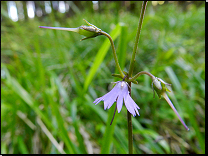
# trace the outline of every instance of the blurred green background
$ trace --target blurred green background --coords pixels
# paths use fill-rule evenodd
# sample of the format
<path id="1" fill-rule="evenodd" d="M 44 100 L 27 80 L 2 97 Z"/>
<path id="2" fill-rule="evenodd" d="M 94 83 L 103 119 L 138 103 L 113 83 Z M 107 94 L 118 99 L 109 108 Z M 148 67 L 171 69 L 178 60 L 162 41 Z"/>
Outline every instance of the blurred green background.
<path id="1" fill-rule="evenodd" d="M 126 109 L 123 105 L 122 111 L 117 115 L 113 125 L 109 126 L 115 108 L 115 104 L 108 110 L 103 110 L 103 101 L 95 106 L 93 100 L 103 95 L 113 88 L 112 82 L 120 80 L 110 76 L 115 72 L 115 65 L 109 40 L 103 36 L 79 42 L 83 36 L 72 32 L 42 29 L 37 26 L 76 27 L 85 25 L 84 19 L 110 34 L 113 38 L 119 59 L 123 70 L 128 71 L 139 19 L 142 2 L 133 2 L 127 1 L 119 2 L 94 2 L 90 1 L 80 2 L 63 2 L 68 10 L 61 14 L 60 3 L 47 2 L 50 13 L 46 11 L 46 2 L 38 2 L 32 3 L 35 7 L 35 17 L 27 17 L 28 2 L 15 2 L 19 17 L 17 22 L 10 20 L 8 2 L 1 2 L 1 154 L 12 153 L 20 154 L 28 153 L 128 153 Z M 151 87 L 151 80 L 147 75 L 138 77 L 138 85 L 132 84 L 132 97 L 139 107 L 140 116 L 133 117 L 133 129 L 134 153 L 155 153 L 189 153 L 194 154 L 205 153 L 205 2 L 150 2 L 147 5 L 136 56 L 134 74 L 140 71 L 148 71 L 167 82 L 172 84 L 171 92 L 168 94 L 173 103 L 190 130 L 188 133 L 170 107 L 163 98 L 159 99 L 157 95 L 154 99 Z"/>

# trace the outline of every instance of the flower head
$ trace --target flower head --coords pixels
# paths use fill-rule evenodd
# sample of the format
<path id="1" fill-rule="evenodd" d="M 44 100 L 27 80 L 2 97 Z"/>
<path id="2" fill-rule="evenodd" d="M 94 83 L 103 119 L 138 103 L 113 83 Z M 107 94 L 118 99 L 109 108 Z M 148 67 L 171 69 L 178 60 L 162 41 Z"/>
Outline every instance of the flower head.
<path id="1" fill-rule="evenodd" d="M 117 102 L 117 105 L 118 113 L 120 113 L 123 103 L 124 100 L 124 102 L 126 107 L 129 112 L 134 116 L 136 116 L 136 112 L 139 115 L 138 109 L 141 109 L 138 106 L 131 97 L 128 90 L 128 83 L 124 81 L 119 81 L 114 83 L 116 83 L 116 84 L 112 90 L 103 96 L 99 98 L 98 98 L 92 103 L 97 103 L 94 105 L 97 105 L 100 101 L 104 101 L 104 109 L 108 108 L 108 109 L 112 106 L 114 102 Z"/>

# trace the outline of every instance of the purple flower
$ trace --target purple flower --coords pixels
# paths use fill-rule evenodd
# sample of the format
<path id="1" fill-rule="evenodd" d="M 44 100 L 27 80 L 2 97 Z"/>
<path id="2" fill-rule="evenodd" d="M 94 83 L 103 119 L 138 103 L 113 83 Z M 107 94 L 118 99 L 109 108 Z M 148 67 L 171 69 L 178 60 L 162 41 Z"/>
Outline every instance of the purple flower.
<path id="1" fill-rule="evenodd" d="M 100 101 L 104 101 L 104 109 L 108 108 L 108 109 L 112 106 L 114 102 L 117 102 L 117 105 L 118 113 L 120 113 L 123 103 L 124 100 L 124 102 L 126 107 L 129 112 L 134 116 L 136 116 L 136 112 L 139 115 L 138 109 L 140 109 L 136 103 L 134 101 L 129 94 L 128 87 L 128 83 L 124 81 L 117 81 L 115 87 L 109 92 L 103 96 L 99 98 L 98 98 L 92 103 L 97 103 L 94 105 L 97 105 Z"/>

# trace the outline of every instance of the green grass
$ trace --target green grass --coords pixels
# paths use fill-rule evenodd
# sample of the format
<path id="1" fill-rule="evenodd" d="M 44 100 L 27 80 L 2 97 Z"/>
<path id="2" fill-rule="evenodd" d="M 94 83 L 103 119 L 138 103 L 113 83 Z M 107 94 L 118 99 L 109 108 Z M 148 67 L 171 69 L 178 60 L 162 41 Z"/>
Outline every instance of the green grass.
<path id="1" fill-rule="evenodd" d="M 118 17 L 114 17 L 111 13 L 102 14 L 96 13 L 92 14 L 85 12 L 63 20 L 63 22 L 54 21 L 52 17 L 47 17 L 42 21 L 35 19 L 24 22 L 2 22 L 1 29 L 1 135 L 1 150 L 3 154 L 10 153 L 116 153 L 128 153 L 126 108 L 123 107 L 121 113 L 116 113 L 113 125 L 109 125 L 115 108 L 115 104 L 108 110 L 103 110 L 103 101 L 95 106 L 93 103 L 94 99 L 107 93 L 112 87 L 111 82 L 120 80 L 111 76 L 112 73 L 117 73 L 109 41 L 103 36 L 81 41 L 82 36 L 72 32 L 41 29 L 37 26 L 48 26 L 77 27 L 86 23 L 82 19 L 86 20 L 112 35 L 121 65 L 122 70 L 128 71 L 133 48 L 140 12 L 136 16 L 126 12 L 120 12 Z M 205 5 L 197 8 L 192 4 L 187 11 L 183 11 L 174 4 L 162 5 L 155 8 L 148 4 L 143 23 L 137 52 L 135 66 L 133 75 L 142 70 L 148 71 L 167 82 L 172 84 L 172 90 L 168 95 L 191 131 L 187 132 L 165 100 L 157 97 L 153 98 L 151 86 L 151 79 L 147 76 L 141 76 L 136 80 L 140 83 L 132 85 L 132 97 L 140 108 L 140 116 L 133 117 L 134 153 L 170 153 L 170 145 L 168 141 L 168 135 L 171 139 L 171 153 L 205 153 L 205 22 Z"/>

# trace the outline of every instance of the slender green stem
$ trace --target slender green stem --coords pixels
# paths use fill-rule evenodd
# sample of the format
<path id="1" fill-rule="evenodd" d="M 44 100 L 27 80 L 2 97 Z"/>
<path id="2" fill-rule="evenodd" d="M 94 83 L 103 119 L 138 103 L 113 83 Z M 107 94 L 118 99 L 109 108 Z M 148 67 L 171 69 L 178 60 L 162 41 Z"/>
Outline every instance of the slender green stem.
<path id="1" fill-rule="evenodd" d="M 138 28 L 137 30 L 136 39 L 134 47 L 131 61 L 129 71 L 129 77 L 131 77 L 133 72 L 135 59 L 135 55 L 136 53 L 137 47 L 139 40 L 141 28 L 144 15 L 145 10 L 147 3 L 147 1 L 144 1 L 142 7 L 140 17 Z M 133 154 L 133 140 L 132 125 L 132 121 L 131 112 L 130 114 L 127 110 L 128 128 L 128 140 L 129 150 L 129 154 Z M 128 82 L 128 83 L 131 88 L 131 82 Z M 130 94 L 131 97 L 131 90 L 129 90 Z"/>
<path id="2" fill-rule="evenodd" d="M 128 140 L 129 154 L 133 154 L 133 140 L 132 125 L 132 117 L 131 113 L 127 110 L 127 115 L 128 129 Z M 129 87 L 129 92 L 131 97 L 131 91 Z M 128 83 L 131 88 L 131 82 Z"/>
<path id="3" fill-rule="evenodd" d="M 133 72 L 135 60 L 135 56 L 137 48 L 138 43 L 139 41 L 140 33 L 142 25 L 144 15 L 147 3 L 147 1 L 143 1 L 143 3 L 141 11 L 139 23 L 136 36 L 136 40 L 135 42 L 132 56 L 129 70 L 129 77 L 131 77 Z"/>
<path id="4" fill-rule="evenodd" d="M 118 59 L 116 53 L 115 47 L 112 39 L 110 35 L 107 33 L 103 31 L 101 31 L 100 34 L 104 35 L 109 38 L 111 45 L 113 53 L 114 58 L 116 65 L 117 68 L 119 72 L 123 79 L 124 75 L 119 64 Z"/>
<path id="5" fill-rule="evenodd" d="M 145 71 L 142 71 L 138 73 L 133 77 L 129 79 L 129 82 L 131 82 L 135 80 L 141 75 L 145 74 L 151 77 L 152 80 L 154 80 L 155 76 L 150 73 Z"/>

